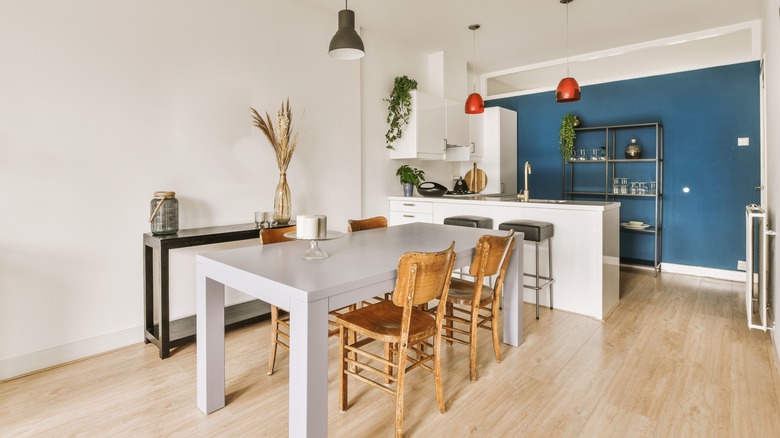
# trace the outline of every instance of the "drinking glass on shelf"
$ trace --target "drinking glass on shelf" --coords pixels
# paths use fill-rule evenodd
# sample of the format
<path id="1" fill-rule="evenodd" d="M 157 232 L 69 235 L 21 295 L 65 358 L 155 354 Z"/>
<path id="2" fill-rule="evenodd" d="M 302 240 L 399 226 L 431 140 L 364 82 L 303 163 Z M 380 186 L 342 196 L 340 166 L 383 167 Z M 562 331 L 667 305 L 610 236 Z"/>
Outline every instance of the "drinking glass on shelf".
<path id="1" fill-rule="evenodd" d="M 576 152 L 576 156 L 577 160 L 586 160 L 587 157 L 586 156 L 587 153 L 585 149 L 577 149 Z"/>
<path id="2" fill-rule="evenodd" d="M 630 187 L 630 194 L 638 194 L 639 190 L 639 186 L 637 185 L 640 183 L 633 181 L 635 182 L 631 182 Z"/>
<path id="3" fill-rule="evenodd" d="M 591 151 L 590 159 L 593 160 L 599 160 L 600 158 L 601 151 L 600 148 L 592 148 Z"/>
<path id="4" fill-rule="evenodd" d="M 651 194 L 656 194 L 656 183 L 655 181 L 651 181 L 649 182 L 648 183 L 648 193 Z"/>

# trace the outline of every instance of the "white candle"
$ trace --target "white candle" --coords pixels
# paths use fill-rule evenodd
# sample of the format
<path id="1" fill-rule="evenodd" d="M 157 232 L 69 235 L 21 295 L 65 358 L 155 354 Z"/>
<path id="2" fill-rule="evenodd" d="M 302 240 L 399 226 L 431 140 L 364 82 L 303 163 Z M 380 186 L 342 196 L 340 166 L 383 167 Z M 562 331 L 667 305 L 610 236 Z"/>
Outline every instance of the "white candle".
<path id="1" fill-rule="evenodd" d="M 310 239 L 325 238 L 327 235 L 327 219 L 325 215 L 297 215 L 296 219 L 297 225 L 296 232 L 296 236 L 301 239 Z"/>

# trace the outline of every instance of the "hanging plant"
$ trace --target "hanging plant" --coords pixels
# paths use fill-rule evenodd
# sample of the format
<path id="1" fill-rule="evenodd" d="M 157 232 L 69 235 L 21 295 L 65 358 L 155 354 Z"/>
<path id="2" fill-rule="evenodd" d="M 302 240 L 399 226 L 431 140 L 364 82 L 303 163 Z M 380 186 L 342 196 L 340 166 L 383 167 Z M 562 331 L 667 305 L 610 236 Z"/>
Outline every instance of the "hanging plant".
<path id="1" fill-rule="evenodd" d="M 563 161 L 567 162 L 571 160 L 574 150 L 574 142 L 576 135 L 574 130 L 577 119 L 573 114 L 569 113 L 561 118 L 561 123 L 559 136 L 560 150 Z"/>
<path id="2" fill-rule="evenodd" d="M 403 127 L 408 124 L 411 111 L 411 91 L 417 89 L 417 81 L 411 79 L 405 76 L 397 76 L 394 81 L 394 85 L 389 98 L 383 99 L 383 101 L 388 102 L 388 114 L 386 120 L 389 126 L 386 136 L 386 148 L 390 149 L 394 149 L 392 143 L 401 138 L 403 131 Z"/>

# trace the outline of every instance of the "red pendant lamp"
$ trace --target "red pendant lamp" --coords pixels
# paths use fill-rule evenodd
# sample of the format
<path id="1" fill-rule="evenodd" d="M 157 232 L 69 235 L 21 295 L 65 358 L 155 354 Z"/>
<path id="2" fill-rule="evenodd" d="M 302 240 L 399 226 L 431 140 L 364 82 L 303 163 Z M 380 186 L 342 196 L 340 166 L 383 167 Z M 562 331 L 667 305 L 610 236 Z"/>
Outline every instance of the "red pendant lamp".
<path id="1" fill-rule="evenodd" d="M 560 81 L 556 90 L 556 102 L 564 103 L 565 102 L 571 102 L 580 100 L 581 94 L 580 86 L 574 78 L 570 76 L 569 71 L 568 22 L 568 4 L 575 0 L 560 0 L 560 3 L 566 4 L 566 50 L 567 58 L 566 62 L 567 76 Z"/>
<path id="2" fill-rule="evenodd" d="M 474 73 L 473 92 L 467 98 L 465 104 L 465 114 L 480 114 L 484 113 L 484 101 L 480 94 L 476 92 L 476 68 L 474 65 Z M 475 40 L 476 30 L 480 28 L 480 24 L 473 24 L 468 27 L 473 33 L 473 46 L 474 58 L 472 62 L 473 64 L 475 61 L 476 44 Z"/>

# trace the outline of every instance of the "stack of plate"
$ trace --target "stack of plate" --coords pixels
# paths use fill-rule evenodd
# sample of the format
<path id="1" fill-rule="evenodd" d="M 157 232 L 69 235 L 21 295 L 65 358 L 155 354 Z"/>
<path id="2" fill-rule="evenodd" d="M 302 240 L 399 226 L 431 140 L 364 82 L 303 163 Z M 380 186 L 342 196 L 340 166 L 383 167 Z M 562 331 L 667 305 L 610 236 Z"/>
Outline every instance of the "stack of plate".
<path id="1" fill-rule="evenodd" d="M 625 223 L 621 223 L 621 226 L 632 229 L 644 229 L 649 227 L 651 226 L 640 221 L 629 221 Z"/>

